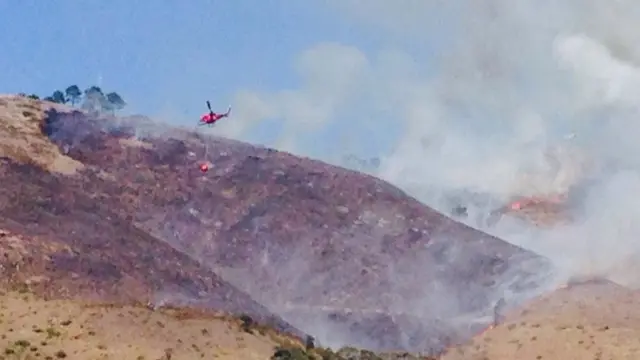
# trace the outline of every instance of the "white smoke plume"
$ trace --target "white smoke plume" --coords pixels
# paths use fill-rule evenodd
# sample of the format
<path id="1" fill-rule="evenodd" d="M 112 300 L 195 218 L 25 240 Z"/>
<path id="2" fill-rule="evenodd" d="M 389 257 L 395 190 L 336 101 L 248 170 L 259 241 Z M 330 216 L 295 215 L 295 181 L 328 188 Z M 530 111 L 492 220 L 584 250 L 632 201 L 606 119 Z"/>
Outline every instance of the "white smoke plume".
<path id="1" fill-rule="evenodd" d="M 273 93 L 244 91 L 237 96 L 235 107 L 247 109 L 236 119 L 244 125 L 242 130 L 227 129 L 231 135 L 240 137 L 262 120 L 279 118 L 284 124 L 276 142 L 267 145 L 337 163 L 346 155 L 380 157 L 380 167 L 371 171 L 434 207 L 446 211 L 442 194 L 463 189 L 484 194 L 503 202 L 516 195 L 544 195 L 566 192 L 580 184 L 584 189 L 580 214 L 573 223 L 540 230 L 526 224 L 506 220 L 486 231 L 552 258 L 570 275 L 603 275 L 631 286 L 639 281 L 617 271 L 621 262 L 630 261 L 640 249 L 637 208 L 634 197 L 640 188 L 637 133 L 640 128 L 638 108 L 640 94 L 640 3 L 629 0 L 612 1 L 582 0 L 552 1 L 523 0 L 441 1 L 390 1 L 326 0 L 318 3 L 331 7 L 340 18 L 372 31 L 383 45 L 376 51 L 364 51 L 350 44 L 324 43 L 313 46 L 294 60 L 294 69 L 303 81 L 302 87 Z M 470 209 L 479 213 L 488 209 Z"/>
<path id="2" fill-rule="evenodd" d="M 383 45 L 376 49 L 361 49 L 350 43 L 328 42 L 315 44 L 291 61 L 303 85 L 270 93 L 245 89 L 235 94 L 233 119 L 215 126 L 215 133 L 237 138 L 250 138 L 262 123 L 276 119 L 283 122 L 275 140 L 264 145 L 339 164 L 348 156 L 380 160 L 368 171 L 400 187 L 428 205 L 446 213 L 450 212 L 449 196 L 473 197 L 468 224 L 552 259 L 562 272 L 559 277 L 604 276 L 627 286 L 640 286 L 633 267 L 640 254 L 640 212 L 633 195 L 640 193 L 639 143 L 640 55 L 640 3 L 634 1 L 554 0 L 402 1 L 368 0 L 319 0 L 315 3 L 331 7 L 340 18 L 371 31 Z M 267 295 L 247 272 L 216 269 L 224 277 L 302 328 L 309 329 L 325 344 L 344 346 L 353 340 L 330 322 L 322 323 L 322 315 L 310 312 L 308 318 L 289 318 L 288 298 L 291 294 L 307 298 L 338 283 L 326 271 L 310 282 L 304 276 L 319 273 L 309 265 L 310 249 L 303 249 L 288 262 L 283 260 L 277 268 L 269 268 L 268 250 L 264 255 L 265 275 L 280 280 Z M 417 283 L 428 261 L 417 255 L 388 270 L 389 295 L 416 290 L 417 296 L 388 300 L 385 309 L 399 312 L 409 308 L 415 316 L 422 310 L 462 316 L 456 295 L 429 298 L 433 291 L 448 295 L 447 284 L 429 283 L 435 290 Z M 578 204 L 572 207 L 573 222 L 544 229 L 506 217 L 490 228 L 484 224 L 489 211 L 516 196 L 552 195 L 578 192 Z M 356 264 L 336 264 L 333 274 L 348 274 Z M 360 247 L 363 260 L 381 252 Z"/>

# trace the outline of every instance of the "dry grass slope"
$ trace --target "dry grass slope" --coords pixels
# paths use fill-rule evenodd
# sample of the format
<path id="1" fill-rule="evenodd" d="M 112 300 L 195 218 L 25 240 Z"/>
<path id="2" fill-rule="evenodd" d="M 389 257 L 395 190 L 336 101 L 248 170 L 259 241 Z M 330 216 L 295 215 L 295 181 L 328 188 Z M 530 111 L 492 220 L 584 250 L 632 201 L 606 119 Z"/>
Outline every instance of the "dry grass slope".
<path id="1" fill-rule="evenodd" d="M 226 316 L 197 318 L 186 316 L 181 316 L 181 312 L 162 309 L 155 311 L 143 307 L 95 305 L 62 300 L 45 301 L 26 293 L 9 292 L 0 296 L 0 359 L 54 359 L 59 358 L 80 359 L 150 359 L 269 359 L 277 346 L 289 341 L 274 332 L 264 329 L 249 332 L 243 330 L 241 321 Z"/>
<path id="2" fill-rule="evenodd" d="M 434 360 L 405 353 L 376 354 L 372 352 L 348 347 L 335 352 L 324 348 L 307 347 L 300 341 L 266 327 L 253 323 L 250 318 L 200 312 L 194 309 L 174 308 L 154 308 L 139 306 L 91 303 L 66 300 L 45 300 L 32 295 L 25 289 L 0 293 L 0 360 L 102 359 L 134 359 L 139 360 L 208 359 L 339 360 L 394 360 L 398 359 L 415 360 L 419 359 Z"/>
<path id="3" fill-rule="evenodd" d="M 441 360 L 605 360 L 609 359 L 622 360 L 640 360 L 640 297 L 638 293 L 610 283 L 588 283 L 561 289 L 534 301 L 507 318 L 505 322 L 494 328 L 490 329 L 477 337 L 470 344 L 449 351 Z"/>
<path id="4" fill-rule="evenodd" d="M 44 116 L 44 112 L 50 108 L 54 108 L 59 111 L 66 111 L 70 109 L 63 105 L 31 99 L 15 95 L 0 95 L 0 157 L 4 156 L 9 157 L 23 163 L 34 164 L 49 171 L 70 175 L 83 167 L 81 163 L 62 154 L 57 147 L 44 136 L 40 129 L 41 120 Z"/>

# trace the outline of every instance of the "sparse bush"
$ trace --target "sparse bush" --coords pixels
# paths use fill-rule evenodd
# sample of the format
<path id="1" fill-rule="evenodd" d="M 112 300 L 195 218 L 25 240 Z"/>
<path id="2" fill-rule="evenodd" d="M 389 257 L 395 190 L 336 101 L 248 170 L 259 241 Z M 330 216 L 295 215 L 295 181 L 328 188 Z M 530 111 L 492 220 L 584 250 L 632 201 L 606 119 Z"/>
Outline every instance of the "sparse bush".
<path id="1" fill-rule="evenodd" d="M 253 333 L 252 331 L 252 327 L 256 325 L 254 320 L 248 315 L 244 314 L 239 317 L 239 318 L 242 322 L 241 326 L 241 330 L 247 333 Z"/>
<path id="2" fill-rule="evenodd" d="M 23 282 L 17 282 L 19 283 L 14 283 L 12 287 L 12 290 L 22 294 L 28 293 L 30 289 L 29 288 L 28 284 L 27 284 Z"/>
<path id="3" fill-rule="evenodd" d="M 106 95 L 108 110 L 115 111 L 121 110 L 122 109 L 126 106 L 126 102 L 122 99 L 120 95 L 114 92 L 111 92 Z"/>
<path id="4" fill-rule="evenodd" d="M 73 105 L 75 105 L 79 100 L 82 95 L 82 93 L 77 85 L 70 85 L 65 91 L 65 93 L 68 99 L 71 103 Z"/>
<path id="5" fill-rule="evenodd" d="M 26 93 L 18 93 L 18 96 L 24 97 L 36 100 L 38 100 L 40 99 L 38 95 L 34 94 L 27 95 Z"/>
<path id="6" fill-rule="evenodd" d="M 58 337 L 62 334 L 60 332 L 53 328 L 50 327 L 46 329 L 47 337 L 49 339 L 57 337 Z"/>
<path id="7" fill-rule="evenodd" d="M 273 355 L 271 357 L 272 360 L 313 360 L 314 358 L 309 355 L 303 350 L 299 348 L 293 347 L 289 347 L 287 348 L 277 348 Z"/>
<path id="8" fill-rule="evenodd" d="M 68 101 L 67 100 L 65 97 L 64 93 L 61 93 L 63 92 L 59 90 L 55 90 L 51 96 L 53 102 L 57 103 L 64 104 Z"/>
<path id="9" fill-rule="evenodd" d="M 127 104 L 118 92 L 110 92 L 105 94 L 101 88 L 97 86 L 90 86 L 82 92 L 77 85 L 71 85 L 66 88 L 64 92 L 60 90 L 56 90 L 50 95 L 43 98 L 43 100 L 61 104 L 65 104 L 69 102 L 74 106 L 79 103 L 84 93 L 84 98 L 81 103 L 81 108 L 88 111 L 98 113 L 105 111 L 113 113 L 124 108 Z M 20 93 L 17 95 L 24 97 L 39 100 L 39 96 L 35 94 L 28 95 L 25 93 Z"/>
<path id="10" fill-rule="evenodd" d="M 126 106 L 126 103 L 119 94 L 115 92 L 111 92 L 105 95 L 101 88 L 96 86 L 91 86 L 84 91 L 84 100 L 81 106 L 84 110 L 95 112 L 109 111 L 113 113 L 118 110 L 120 110 Z"/>
<path id="11" fill-rule="evenodd" d="M 305 346 L 306 350 L 309 350 L 315 348 L 315 340 L 313 336 L 307 335 L 305 341 Z"/>
<path id="12" fill-rule="evenodd" d="M 99 112 L 101 111 L 106 100 L 101 88 L 96 86 L 92 86 L 84 90 L 84 98 L 80 108 L 92 112 Z"/>
<path id="13" fill-rule="evenodd" d="M 326 360 L 347 360 L 342 358 L 341 357 L 331 350 L 327 348 L 317 348 L 313 349 L 313 354 L 315 354 L 317 359 Z"/>
<path id="14" fill-rule="evenodd" d="M 340 355 L 327 348 L 317 348 L 305 350 L 296 346 L 282 346 L 277 348 L 271 358 L 273 360 L 358 360 L 358 357 L 348 358 Z M 360 355 L 356 349 L 356 354 Z M 370 358 L 374 360 L 378 358 Z"/>
<path id="15" fill-rule="evenodd" d="M 357 360 L 355 359 L 360 359 L 360 352 L 358 349 L 351 347 L 344 347 L 340 349 L 339 349 L 337 353 L 337 355 L 341 357 L 341 358 L 350 359 Z"/>
<path id="16" fill-rule="evenodd" d="M 31 345 L 29 341 L 25 340 L 19 340 L 14 342 L 14 345 L 18 347 L 22 347 L 25 348 L 30 346 Z"/>

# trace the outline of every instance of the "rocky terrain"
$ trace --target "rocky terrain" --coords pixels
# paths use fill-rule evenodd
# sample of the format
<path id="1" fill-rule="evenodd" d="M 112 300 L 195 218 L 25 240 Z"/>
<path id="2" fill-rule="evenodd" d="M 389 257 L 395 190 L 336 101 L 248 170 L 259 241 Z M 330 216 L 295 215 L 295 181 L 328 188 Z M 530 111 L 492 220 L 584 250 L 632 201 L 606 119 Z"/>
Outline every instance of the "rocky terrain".
<path id="1" fill-rule="evenodd" d="M 248 315 L 254 320 L 301 339 L 310 333 L 325 347 L 351 345 L 377 351 L 397 350 L 436 355 L 449 348 L 445 356 L 495 354 L 497 360 L 509 345 L 502 337 L 488 345 L 463 345 L 506 314 L 509 320 L 524 302 L 558 287 L 552 266 L 546 259 L 461 224 L 429 208 L 388 183 L 360 173 L 265 148 L 163 126 L 141 117 L 120 118 L 108 117 L 95 118 L 66 107 L 14 96 L 0 97 L 0 170 L 3 186 L 0 190 L 0 265 L 3 287 L 24 289 L 43 299 L 68 299 L 154 305 L 184 305 L 209 311 Z M 576 320 L 581 315 L 557 306 L 547 311 L 569 313 Z M 504 330 L 504 323 L 480 336 L 479 340 Z M 201 172 L 198 165 L 205 161 L 211 165 L 209 172 Z M 616 286 L 606 283 L 592 293 Z M 564 293 L 552 293 L 561 300 Z M 557 319 L 548 314 L 550 324 Z M 575 306 L 567 299 L 565 306 Z"/>

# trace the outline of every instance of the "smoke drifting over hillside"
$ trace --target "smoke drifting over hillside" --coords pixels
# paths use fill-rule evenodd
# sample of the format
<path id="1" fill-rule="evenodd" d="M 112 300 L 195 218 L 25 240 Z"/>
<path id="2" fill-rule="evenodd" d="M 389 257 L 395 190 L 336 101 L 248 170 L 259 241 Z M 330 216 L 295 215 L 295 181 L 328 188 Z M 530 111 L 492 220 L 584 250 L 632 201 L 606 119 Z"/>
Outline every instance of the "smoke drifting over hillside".
<path id="1" fill-rule="evenodd" d="M 453 221 L 414 200 L 393 186 L 377 179 L 318 162 L 222 139 L 210 138 L 199 139 L 169 128 L 158 128 L 155 136 L 144 135 L 131 119 L 89 118 L 85 115 L 50 112 L 42 130 L 70 157 L 81 160 L 88 168 L 82 188 L 93 193 L 103 191 L 111 194 L 110 210 L 210 269 L 300 330 L 314 335 L 321 344 L 335 346 L 352 345 L 382 350 L 396 349 L 438 352 L 453 343 L 463 341 L 493 322 L 496 305 L 501 302 L 513 306 L 554 286 L 550 264 L 544 259 Z M 151 301 L 157 305 L 165 304 L 207 306 L 212 295 L 203 296 L 186 281 L 183 286 L 162 286 Z M 205 157 L 215 166 L 209 175 L 200 173 L 195 164 Z M 129 141 L 132 135 L 143 141 Z"/>
<path id="2" fill-rule="evenodd" d="M 415 338 L 446 337 L 456 329 L 490 324 L 495 304 L 504 298 L 512 304 L 549 289 L 572 276 L 606 276 L 630 286 L 639 282 L 625 265 L 635 263 L 640 232 L 633 195 L 640 191 L 640 168 L 636 158 L 637 101 L 639 49 L 635 49 L 640 8 L 638 2 L 548 1 L 406 2 L 329 0 L 324 2 L 361 26 L 371 27 L 384 40 L 404 40 L 371 54 L 349 44 L 321 43 L 307 50 L 294 60 L 294 69 L 300 76 L 303 86 L 274 93 L 258 93 L 246 90 L 236 94 L 234 120 L 220 123 L 215 132 L 238 138 L 248 136 L 263 121 L 278 118 L 285 122 L 276 142 L 267 145 L 337 163 L 353 153 L 362 158 L 379 158 L 368 171 L 402 188 L 431 207 L 449 213 L 452 197 L 469 205 L 469 224 L 551 258 L 560 271 L 550 284 L 548 269 L 539 258 L 504 254 L 497 241 L 448 223 L 431 232 L 429 226 L 441 220 L 426 219 L 417 234 L 426 243 L 414 248 L 388 240 L 414 228 L 385 204 L 367 203 L 368 209 L 335 209 L 337 204 L 327 204 L 317 184 L 302 176 L 287 186 L 310 195 L 312 210 L 324 202 L 326 214 L 352 214 L 365 225 L 330 228 L 304 221 L 296 250 L 264 228 L 281 229 L 271 213 L 252 216 L 253 203 L 235 236 L 229 234 L 231 227 L 220 229 L 221 248 L 250 233 L 252 241 L 264 243 L 244 265 L 220 266 L 216 248 L 207 258 L 198 247 L 183 250 L 296 325 L 330 344 L 358 343 L 371 347 L 385 346 L 372 332 L 391 333 L 367 316 L 341 324 L 327 304 L 342 295 L 341 312 L 352 299 L 360 313 L 381 313 L 406 336 L 406 348 L 413 348 Z M 543 230 L 507 217 L 490 228 L 480 218 L 515 196 L 546 195 L 571 192 L 572 222 Z M 167 224 L 171 234 L 158 234 L 176 247 L 181 238 L 201 239 L 214 228 L 193 214 L 212 214 L 210 201 L 193 201 L 147 210 L 154 224 Z M 238 178 L 247 179 L 259 172 L 259 160 L 250 160 L 248 173 L 241 173 L 244 151 L 236 151 L 237 165 L 222 165 L 215 171 L 221 178 L 238 170 Z M 192 169 L 191 161 L 172 149 L 173 165 Z M 215 165 L 229 160 L 213 149 L 208 154 Z M 263 173 L 289 181 L 294 176 L 269 170 Z M 360 272 L 368 266 L 373 270 L 369 274 L 371 284 L 364 284 Z M 294 215 L 302 217 L 298 197 L 285 203 L 299 205 Z M 322 255 L 333 246 L 336 250 L 328 262 Z M 429 347 L 440 348 L 447 344 L 446 338 Z M 214 192 L 209 184 L 199 195 Z M 390 243 L 403 250 L 382 248 Z M 522 275 L 537 270 L 539 277 Z"/>
<path id="3" fill-rule="evenodd" d="M 243 92 L 237 99 L 238 107 L 250 105 L 252 110 L 237 119 L 248 127 L 264 118 L 282 118 L 285 124 L 275 147 L 340 163 L 346 152 L 363 157 L 381 157 L 380 167 L 370 172 L 394 183 L 430 205 L 448 212 L 446 197 L 463 190 L 493 199 L 492 203 L 503 203 L 513 196 L 579 192 L 579 201 L 573 207 L 574 222 L 548 230 L 535 229 L 526 224 L 505 220 L 487 231 L 552 258 L 570 275 L 614 275 L 614 266 L 629 260 L 640 248 L 634 240 L 639 235 L 635 220 L 640 213 L 633 198 L 640 186 L 637 137 L 640 76 L 639 68 L 640 4 L 633 1 L 474 1 L 407 1 L 390 3 L 383 1 L 322 1 L 347 20 L 366 27 L 383 41 L 392 40 L 401 45 L 385 47 L 373 54 L 344 43 L 317 44 L 295 60 L 295 68 L 303 81 L 303 87 L 272 93 Z M 473 213 L 487 213 L 489 207 L 469 210 Z M 623 283 L 634 283 L 636 279 L 617 279 Z M 470 221 L 470 225 L 483 228 L 482 224 Z"/>

